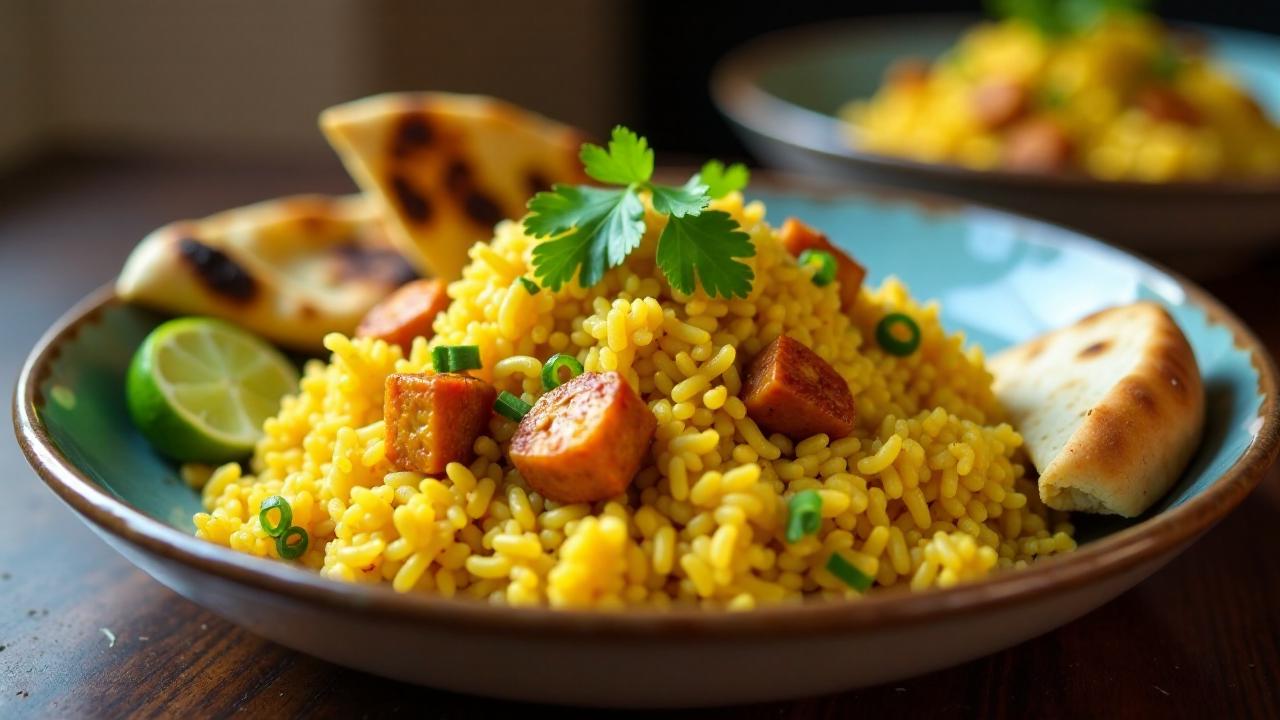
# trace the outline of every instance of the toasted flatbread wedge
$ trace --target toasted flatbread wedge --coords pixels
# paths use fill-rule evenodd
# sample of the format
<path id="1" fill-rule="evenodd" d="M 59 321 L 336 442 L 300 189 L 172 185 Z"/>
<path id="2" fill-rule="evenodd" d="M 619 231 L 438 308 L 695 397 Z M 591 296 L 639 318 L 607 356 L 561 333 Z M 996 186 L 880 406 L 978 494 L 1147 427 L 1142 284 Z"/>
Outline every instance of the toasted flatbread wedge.
<path id="1" fill-rule="evenodd" d="M 364 197 L 294 196 L 228 210 L 200 220 L 179 221 L 154 230 L 132 251 L 117 281 L 118 297 L 173 313 L 221 316 L 284 346 L 307 351 L 320 350 L 326 332 L 353 333 L 360 319 L 371 307 L 397 287 L 417 276 L 413 269 L 391 245 L 375 205 Z"/>
<path id="2" fill-rule="evenodd" d="M 467 260 L 467 250 L 477 241 L 489 239 L 497 221 L 523 217 L 529 197 L 557 182 L 585 183 L 577 153 L 584 138 L 582 132 L 489 97 L 435 93 L 378 95 L 329 108 L 320 115 L 321 128 L 362 190 L 384 203 L 393 239 L 418 270 L 448 281 L 458 278 Z"/>
<path id="3" fill-rule="evenodd" d="M 1154 302 L 1140 302 L 1105 310 L 998 355 L 989 364 L 995 379 L 994 389 L 1026 443 L 1031 459 L 1039 473 L 1039 493 L 1051 508 L 1137 517 L 1174 484 L 1198 445 L 1204 419 L 1203 386 L 1194 355 L 1185 337 L 1167 312 Z"/>

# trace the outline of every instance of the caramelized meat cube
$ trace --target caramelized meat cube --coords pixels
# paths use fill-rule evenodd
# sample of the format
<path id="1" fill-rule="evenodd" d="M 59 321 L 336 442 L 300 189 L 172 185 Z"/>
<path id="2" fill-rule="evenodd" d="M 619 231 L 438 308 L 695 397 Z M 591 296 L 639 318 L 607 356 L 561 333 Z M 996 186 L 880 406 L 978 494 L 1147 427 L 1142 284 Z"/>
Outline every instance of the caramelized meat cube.
<path id="1" fill-rule="evenodd" d="M 1004 151 L 1003 164 L 1006 168 L 1017 171 L 1041 173 L 1059 172 L 1068 169 L 1071 163 L 1073 152 L 1072 142 L 1060 125 L 1048 118 L 1032 118 L 1014 125 L 1008 132 Z"/>
<path id="2" fill-rule="evenodd" d="M 433 335 L 432 324 L 436 316 L 448 306 L 449 302 L 443 281 L 435 279 L 421 279 L 406 283 L 368 311 L 356 329 L 356 336 L 381 339 L 390 344 L 399 345 L 407 355 L 414 338 L 420 336 L 430 339 Z"/>
<path id="3" fill-rule="evenodd" d="M 993 130 L 1007 126 L 1022 116 L 1029 107 L 1029 94 L 1024 85 L 1008 80 L 998 79 L 985 82 L 975 88 L 971 97 L 973 111 L 978 121 L 983 127 Z"/>
<path id="4" fill-rule="evenodd" d="M 826 235 L 794 218 L 787 218 L 779 232 L 779 236 L 784 246 L 790 254 L 797 257 L 805 250 L 810 249 L 827 251 L 835 258 L 837 266 L 836 278 L 840 285 L 841 308 L 848 314 L 855 305 L 866 274 L 866 269 L 829 241 Z"/>
<path id="5" fill-rule="evenodd" d="M 510 443 L 509 457 L 531 488 L 547 498 L 562 503 L 591 502 L 615 497 L 626 489 L 641 466 L 656 430 L 656 420 L 648 407 L 617 372 L 597 373 L 588 372 L 579 375 L 542 396 L 521 421 Z"/>
<path id="6" fill-rule="evenodd" d="M 779 337 L 758 354 L 750 364 L 744 384 L 743 397 L 749 416 L 764 429 L 798 440 L 822 433 L 834 438 L 844 437 L 853 431 L 856 411 L 853 398 L 846 382 L 826 361 L 795 339 L 784 335 Z"/>
<path id="7" fill-rule="evenodd" d="M 473 458 L 473 447 L 476 439 L 487 428 L 496 394 L 494 388 L 484 381 L 461 374 L 393 374 L 387 377 L 385 385 L 384 410 L 386 454 L 390 462 L 399 469 L 434 475 L 442 473 L 449 462 L 469 463 Z"/>
<path id="8" fill-rule="evenodd" d="M 1198 125 L 1201 120 L 1200 112 L 1184 97 L 1171 89 L 1162 87 L 1152 86 L 1144 89 L 1137 97 L 1137 104 L 1148 116 L 1157 121 L 1193 126 Z"/>

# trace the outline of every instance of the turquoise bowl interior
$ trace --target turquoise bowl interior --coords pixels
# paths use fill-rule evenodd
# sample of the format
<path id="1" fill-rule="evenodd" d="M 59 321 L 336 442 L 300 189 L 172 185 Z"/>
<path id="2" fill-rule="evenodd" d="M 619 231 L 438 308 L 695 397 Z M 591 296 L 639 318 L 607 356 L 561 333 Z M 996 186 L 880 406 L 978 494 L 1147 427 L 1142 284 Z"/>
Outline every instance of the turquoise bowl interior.
<path id="1" fill-rule="evenodd" d="M 1178 280 L 1121 251 L 1060 228 L 991 211 L 867 195 L 835 195 L 825 198 L 780 191 L 751 192 L 752 197 L 765 201 L 774 224 L 794 215 L 825 231 L 868 267 L 872 284 L 894 274 L 907 283 L 915 297 L 940 301 L 945 325 L 992 353 L 1108 306 L 1143 299 L 1157 300 L 1172 313 L 1192 344 L 1208 393 L 1206 432 L 1200 448 L 1179 484 L 1149 512 L 1158 513 L 1187 502 L 1204 491 L 1243 455 L 1261 428 L 1259 377 L 1247 351 L 1236 347 L 1230 329 L 1213 321 Z M 113 302 L 80 327 L 78 333 L 61 347 L 40 387 L 38 413 L 54 443 L 77 468 L 111 494 L 144 513 L 182 531 L 193 532 L 191 516 L 202 508 L 197 493 L 181 481 L 176 465 L 157 455 L 131 424 L 124 405 L 124 373 L 133 352 L 163 316 Z M 1077 515 L 1077 525 L 1083 541 L 1093 540 L 1137 522 Z"/>

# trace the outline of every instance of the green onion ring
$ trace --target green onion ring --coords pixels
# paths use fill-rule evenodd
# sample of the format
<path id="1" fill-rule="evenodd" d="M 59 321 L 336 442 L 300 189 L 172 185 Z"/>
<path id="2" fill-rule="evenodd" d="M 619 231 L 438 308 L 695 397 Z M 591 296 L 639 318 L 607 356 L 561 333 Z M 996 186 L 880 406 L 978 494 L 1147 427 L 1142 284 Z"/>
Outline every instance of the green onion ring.
<path id="1" fill-rule="evenodd" d="M 571 355 L 562 353 L 557 353 L 547 360 L 541 371 L 541 379 L 544 389 L 549 391 L 561 385 L 560 370 L 566 368 L 570 371 L 569 380 L 585 372 L 581 362 Z"/>
<path id="2" fill-rule="evenodd" d="M 526 402 L 522 399 L 504 390 L 500 392 L 494 404 L 494 410 L 501 415 L 513 421 L 518 422 L 532 409 L 532 405 Z"/>
<path id="3" fill-rule="evenodd" d="M 798 260 L 802 266 L 811 266 L 816 264 L 818 267 L 811 281 L 817 286 L 822 287 L 828 285 L 835 280 L 837 269 L 836 260 L 832 254 L 821 250 L 807 249 L 800 253 Z"/>
<path id="4" fill-rule="evenodd" d="M 292 523 L 293 516 L 290 504 L 282 497 L 278 495 L 272 495 L 263 500 L 260 506 L 259 521 L 264 533 L 273 538 L 278 538 L 287 532 Z M 271 523 L 269 519 L 269 511 L 276 508 L 279 512 L 279 523 Z"/>
<path id="5" fill-rule="evenodd" d="M 449 360 L 449 372 L 458 372 L 482 368 L 479 347 L 474 345 L 448 346 Z"/>
<path id="6" fill-rule="evenodd" d="M 876 326 L 875 333 L 877 342 L 884 351 L 892 355 L 903 357 L 910 355 L 918 349 L 921 341 L 921 330 L 917 323 L 908 315 L 901 313 L 891 313 L 882 318 Z M 906 340 L 900 340 L 893 332 L 894 326 L 900 326 L 906 328 L 911 336 Z"/>
<path id="7" fill-rule="evenodd" d="M 276 539 L 276 549 L 281 558 L 289 560 L 296 559 L 305 553 L 309 544 L 309 537 L 307 531 L 298 526 L 292 526 Z M 297 538 L 297 542 L 289 542 L 293 538 Z"/>
<path id="8" fill-rule="evenodd" d="M 874 579 L 864 573 L 845 559 L 837 552 L 833 552 L 825 566 L 830 573 L 850 587 L 864 593 L 872 586 Z"/>
<path id="9" fill-rule="evenodd" d="M 432 349 L 432 365 L 434 370 L 437 374 L 450 372 L 449 353 L 449 348 L 446 346 L 437 346 Z"/>
<path id="10" fill-rule="evenodd" d="M 821 517 L 822 499 L 820 494 L 815 490 L 810 489 L 799 492 L 790 499 L 787 525 L 785 533 L 786 542 L 793 544 L 800 541 L 804 536 L 817 533 L 821 525 Z"/>

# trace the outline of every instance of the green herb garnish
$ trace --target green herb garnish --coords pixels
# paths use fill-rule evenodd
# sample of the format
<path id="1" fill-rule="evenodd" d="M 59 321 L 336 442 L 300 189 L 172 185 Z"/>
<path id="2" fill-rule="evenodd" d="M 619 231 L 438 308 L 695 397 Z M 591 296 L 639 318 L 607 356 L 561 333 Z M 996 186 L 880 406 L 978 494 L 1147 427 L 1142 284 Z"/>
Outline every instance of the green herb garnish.
<path id="1" fill-rule="evenodd" d="M 834 256 L 830 253 L 822 250 L 806 249 L 798 256 L 798 263 L 802 266 L 813 266 L 817 269 L 811 280 L 816 286 L 823 287 L 828 285 L 835 280 L 837 271 L 837 264 Z"/>
<path id="2" fill-rule="evenodd" d="M 735 191 L 739 191 L 745 188 L 749 181 L 749 171 L 742 163 L 735 163 L 727 167 L 718 160 L 709 160 L 702 168 L 696 177 L 700 182 L 707 186 L 707 194 L 713 199 L 719 199 Z"/>
<path id="3" fill-rule="evenodd" d="M 922 335 L 918 324 L 908 315 L 901 313 L 889 313 L 876 324 L 875 335 L 877 342 L 884 351 L 894 356 L 903 357 L 910 355 L 919 347 Z M 901 337 L 897 327 L 906 331 L 906 337 Z"/>
<path id="4" fill-rule="evenodd" d="M 655 260 L 670 284 L 685 294 L 693 293 L 699 280 L 709 296 L 744 297 L 750 292 L 754 275 L 749 266 L 737 260 L 756 254 L 750 238 L 726 212 L 705 209 L 712 199 L 745 186 L 746 168 L 709 163 L 682 187 L 652 183 L 654 156 L 646 140 L 621 125 L 614 129 L 607 149 L 588 143 L 579 152 L 587 174 L 599 182 L 623 187 L 603 188 L 557 184 L 551 191 L 538 193 L 528 203 L 530 214 L 524 221 L 525 231 L 536 238 L 550 238 L 534 248 L 532 258 L 534 273 L 541 285 L 557 290 L 576 276 L 581 285 L 588 288 L 598 283 L 608 269 L 622 264 L 627 256 L 639 246 L 645 229 L 641 191 L 650 191 L 653 210 L 669 217 L 659 241 Z"/>
<path id="5" fill-rule="evenodd" d="M 499 393 L 494 404 L 494 410 L 503 416 L 515 422 L 519 422 L 532 409 L 532 405 L 528 403 L 521 398 L 505 390 Z"/>
<path id="6" fill-rule="evenodd" d="M 437 346 L 432 349 L 432 366 L 436 373 L 455 373 L 475 369 L 480 369 L 482 365 L 478 346 L 470 345 L 463 346 Z"/>
<path id="7" fill-rule="evenodd" d="M 1170 81 L 1174 79 L 1182 68 L 1185 63 L 1172 43 L 1164 43 L 1152 59 L 1151 70 L 1156 77 L 1164 81 Z"/>
<path id="8" fill-rule="evenodd" d="M 541 372 L 541 379 L 544 389 L 549 391 L 562 384 L 561 375 L 562 368 L 568 370 L 570 379 L 584 373 L 584 367 L 574 356 L 562 353 L 552 355 L 544 365 Z"/>
<path id="9" fill-rule="evenodd" d="M 787 525 L 785 532 L 785 538 L 788 543 L 795 543 L 800 541 L 804 536 L 817 533 L 821 525 L 822 497 L 816 490 L 804 490 L 794 495 L 789 501 Z"/>
<path id="10" fill-rule="evenodd" d="M 276 538 L 276 547 L 278 555 L 284 559 L 291 560 L 302 556 L 307 550 L 309 543 L 309 536 L 305 529 L 293 525 Z"/>
<path id="11" fill-rule="evenodd" d="M 874 579 L 857 568 L 837 552 L 833 552 L 824 567 L 833 575 L 847 585 L 863 593 L 867 591 L 872 586 Z"/>
<path id="12" fill-rule="evenodd" d="M 264 499 L 260 505 L 259 518 L 260 525 L 265 533 L 272 538 L 277 538 L 285 534 L 292 523 L 293 516 L 290 504 L 282 496 L 274 495 Z M 278 512 L 277 518 L 278 522 L 271 522 L 271 509 Z"/>
<path id="13" fill-rule="evenodd" d="M 540 288 L 536 283 L 529 279 L 524 277 L 517 278 L 520 283 L 529 295 L 534 295 L 539 292 Z"/>
<path id="14" fill-rule="evenodd" d="M 1153 0 L 987 0 L 986 4 L 989 13 L 995 17 L 1017 19 L 1032 25 L 1048 37 L 1063 37 L 1087 31 L 1096 25 L 1107 15 L 1120 13 L 1141 14 L 1147 12 Z"/>

